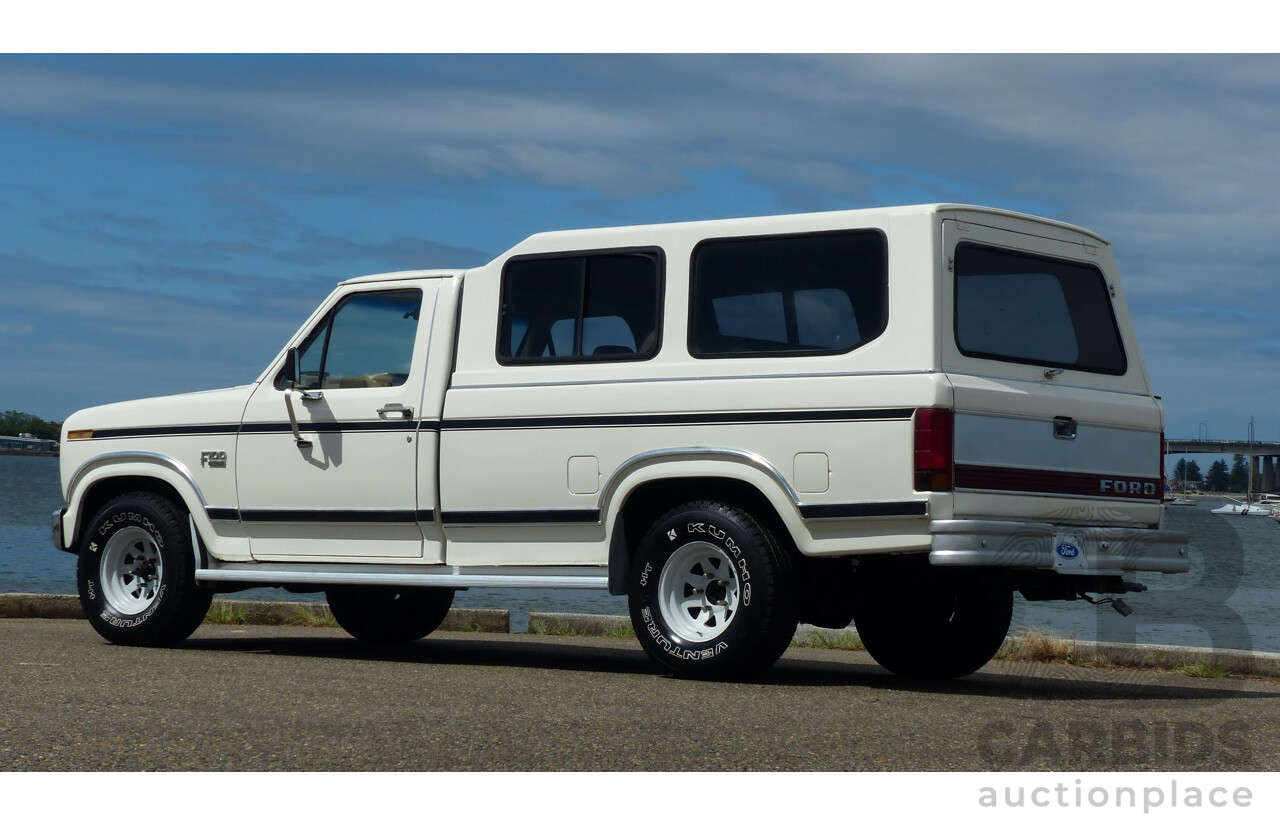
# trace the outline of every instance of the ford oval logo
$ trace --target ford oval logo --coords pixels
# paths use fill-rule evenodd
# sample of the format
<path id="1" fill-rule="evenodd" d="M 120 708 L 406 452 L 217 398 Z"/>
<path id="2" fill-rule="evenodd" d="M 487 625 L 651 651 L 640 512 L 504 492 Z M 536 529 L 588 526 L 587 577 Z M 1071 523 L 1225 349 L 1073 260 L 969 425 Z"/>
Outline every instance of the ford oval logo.
<path id="1" fill-rule="evenodd" d="M 1079 548 L 1072 544 L 1067 542 L 1063 542 L 1056 546 L 1056 554 L 1065 559 L 1076 559 L 1080 554 Z"/>

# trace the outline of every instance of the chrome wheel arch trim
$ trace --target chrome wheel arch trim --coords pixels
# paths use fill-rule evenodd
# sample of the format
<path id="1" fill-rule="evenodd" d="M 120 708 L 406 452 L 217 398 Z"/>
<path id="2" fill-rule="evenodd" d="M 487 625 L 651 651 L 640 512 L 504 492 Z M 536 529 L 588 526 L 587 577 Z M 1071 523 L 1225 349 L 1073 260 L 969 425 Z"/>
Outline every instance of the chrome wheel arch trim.
<path id="1" fill-rule="evenodd" d="M 613 501 L 618 491 L 632 473 L 647 466 L 669 462 L 709 460 L 730 463 L 751 468 L 769 477 L 786 496 L 792 504 L 796 518 L 799 519 L 800 498 L 781 471 L 760 455 L 746 450 L 723 447 L 690 447 L 655 450 L 638 454 L 620 464 L 611 474 L 603 486 L 600 498 L 600 509 L 603 520 L 613 514 Z"/>
<path id="2" fill-rule="evenodd" d="M 68 484 L 66 497 L 69 504 L 76 501 L 78 488 L 88 474 L 102 466 L 117 464 L 141 463 L 164 467 L 178 474 L 189 486 L 199 501 L 201 509 L 209 505 L 193 475 L 185 465 L 169 456 L 153 452 L 139 451 L 118 451 L 104 453 L 87 460 L 78 467 Z"/>
<path id="3" fill-rule="evenodd" d="M 139 451 L 119 451 L 100 454 L 85 461 L 74 472 L 67 487 L 66 502 L 63 525 L 71 528 L 69 532 L 64 530 L 63 538 L 68 543 L 67 552 L 73 552 L 79 537 L 81 523 L 86 515 L 82 510 L 83 498 L 80 494 L 80 487 L 93 472 L 102 468 L 117 465 L 130 465 L 145 471 L 138 474 L 172 483 L 174 479 L 166 477 L 166 472 L 153 472 L 157 469 L 175 474 L 188 489 L 174 488 L 186 501 L 190 517 L 194 520 L 198 517 L 201 527 L 208 527 L 205 511 L 207 501 L 191 472 L 184 464 L 169 456 L 153 452 Z M 188 498 L 189 491 L 198 502 L 198 507 L 192 506 Z M 194 515 L 198 508 L 199 516 Z"/>

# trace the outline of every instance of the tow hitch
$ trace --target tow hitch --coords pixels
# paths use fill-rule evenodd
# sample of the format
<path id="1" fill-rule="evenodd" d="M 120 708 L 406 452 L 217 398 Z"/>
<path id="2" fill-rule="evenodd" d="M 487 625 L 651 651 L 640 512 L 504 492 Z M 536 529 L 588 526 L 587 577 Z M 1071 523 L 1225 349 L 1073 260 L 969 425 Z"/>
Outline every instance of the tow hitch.
<path id="1" fill-rule="evenodd" d="M 1092 604 L 1100 606 L 1108 603 L 1123 617 L 1127 617 L 1132 614 L 1133 610 L 1123 599 L 1110 597 L 1095 599 L 1081 592 L 1080 597 Z M 1121 592 L 1144 592 L 1149 589 L 1145 584 L 1134 582 L 1121 582 Z"/>

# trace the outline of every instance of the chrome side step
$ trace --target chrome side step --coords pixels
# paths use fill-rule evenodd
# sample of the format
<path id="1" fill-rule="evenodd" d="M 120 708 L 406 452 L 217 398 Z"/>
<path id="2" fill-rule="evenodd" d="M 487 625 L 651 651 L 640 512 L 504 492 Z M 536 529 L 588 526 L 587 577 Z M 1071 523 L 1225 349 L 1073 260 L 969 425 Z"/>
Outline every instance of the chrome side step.
<path id="1" fill-rule="evenodd" d="M 605 567 L 470 567 L 405 565 L 318 563 L 221 563 L 210 560 L 211 567 L 194 571 L 197 583 L 229 582 L 268 585 L 364 585 L 465 588 L 469 587 L 582 589 L 608 590 L 608 576 Z"/>

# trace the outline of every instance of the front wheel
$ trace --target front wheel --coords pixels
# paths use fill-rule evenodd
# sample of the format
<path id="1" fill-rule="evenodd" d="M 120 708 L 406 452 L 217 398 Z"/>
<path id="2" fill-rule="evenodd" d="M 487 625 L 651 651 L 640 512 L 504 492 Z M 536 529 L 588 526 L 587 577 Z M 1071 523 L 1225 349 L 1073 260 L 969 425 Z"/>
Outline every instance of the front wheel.
<path id="1" fill-rule="evenodd" d="M 790 558 L 769 531 L 742 510 L 722 503 L 703 501 L 679 506 L 657 520 L 644 537 L 632 563 L 629 603 L 631 619 L 640 642 L 653 660 L 679 677 L 724 678 L 748 675 L 771 666 L 781 655 L 794 634 L 797 623 L 795 584 Z"/>
<path id="2" fill-rule="evenodd" d="M 88 522 L 81 536 L 77 575 L 79 595 L 86 616 L 96 631 L 110 642 L 123 645 L 160 646 L 176 644 L 187 638 L 202 623 L 211 602 L 213 592 L 198 587 L 194 580 L 194 557 L 184 512 L 167 498 L 151 493 L 130 493 L 111 500 Z"/>
<path id="3" fill-rule="evenodd" d="M 330 609 L 337 623 L 352 636 L 362 641 L 375 644 L 401 644 L 415 641 L 429 635 L 443 622 L 451 606 L 455 590 L 444 588 L 349 587 L 330 589 L 326 594 Z"/>

